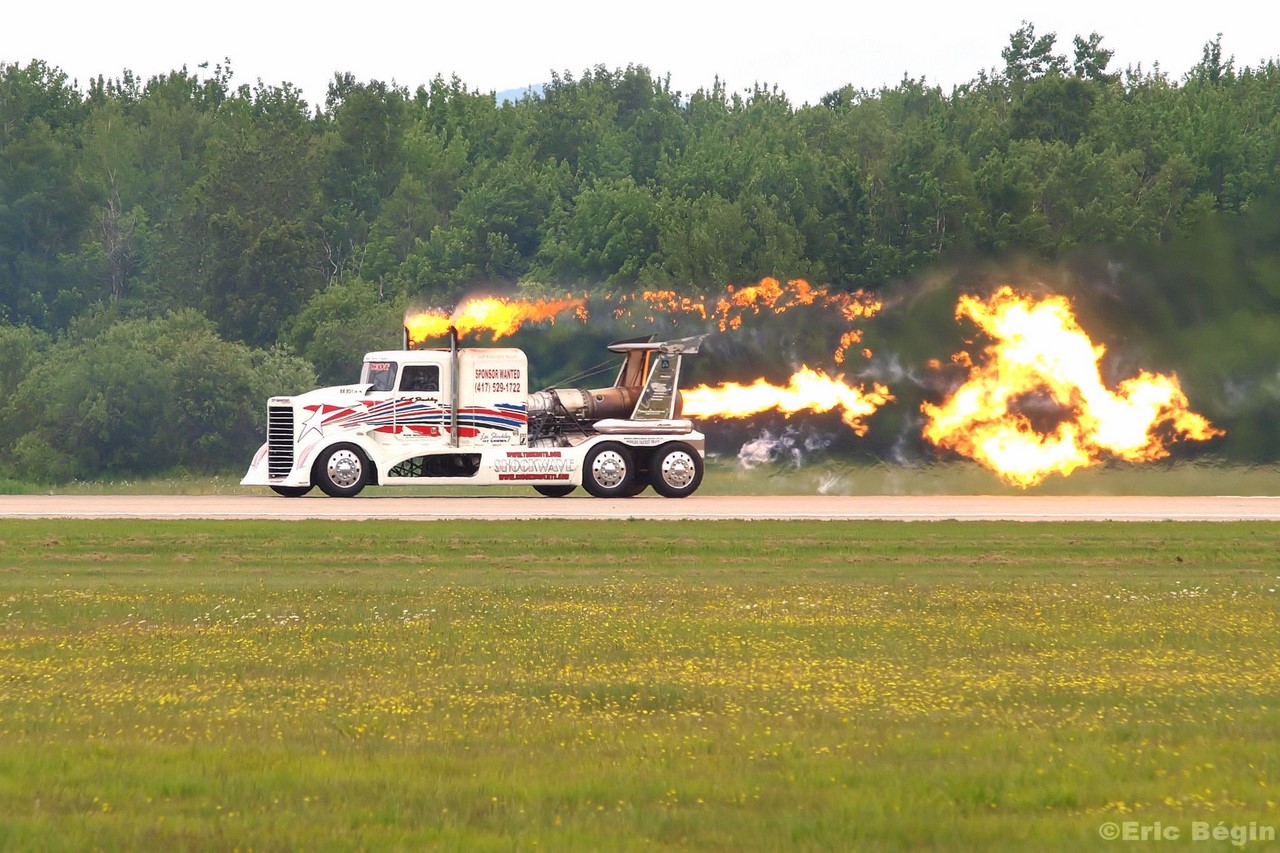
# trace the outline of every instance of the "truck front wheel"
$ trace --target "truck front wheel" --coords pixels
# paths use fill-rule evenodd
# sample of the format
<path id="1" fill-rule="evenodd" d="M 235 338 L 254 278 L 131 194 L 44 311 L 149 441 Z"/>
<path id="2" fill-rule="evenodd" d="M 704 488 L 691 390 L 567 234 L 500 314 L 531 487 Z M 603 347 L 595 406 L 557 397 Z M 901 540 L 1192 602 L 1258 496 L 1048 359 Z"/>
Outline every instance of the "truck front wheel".
<path id="1" fill-rule="evenodd" d="M 661 447 L 655 452 L 650 467 L 650 483 L 658 494 L 670 498 L 682 498 L 692 494 L 699 486 L 703 477 L 704 467 L 701 456 L 693 447 L 681 442 L 674 442 Z"/>
<path id="2" fill-rule="evenodd" d="M 313 480 L 324 493 L 332 497 L 353 497 L 359 493 L 370 480 L 370 464 L 366 456 L 357 446 L 349 444 L 337 444 L 323 451 L 317 459 L 313 472 Z"/>
<path id="3" fill-rule="evenodd" d="M 633 486 L 635 473 L 633 458 L 628 448 L 623 445 L 611 442 L 606 442 L 591 449 L 584 459 L 583 486 L 593 496 L 602 498 L 625 497 Z"/>

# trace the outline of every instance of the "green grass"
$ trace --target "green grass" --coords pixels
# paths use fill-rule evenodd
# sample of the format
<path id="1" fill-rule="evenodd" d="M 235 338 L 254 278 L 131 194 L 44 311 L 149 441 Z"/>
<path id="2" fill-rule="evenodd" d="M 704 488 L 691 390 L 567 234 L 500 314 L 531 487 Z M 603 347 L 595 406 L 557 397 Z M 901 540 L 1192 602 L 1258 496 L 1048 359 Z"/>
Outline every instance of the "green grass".
<path id="1" fill-rule="evenodd" d="M 9 479 L 0 478 L 0 495 L 14 495 L 33 494 L 39 491 L 36 486 L 18 481 Z"/>
<path id="2" fill-rule="evenodd" d="M 0 520 L 0 848 L 29 849 L 746 848 L 1075 848 L 1097 846 L 1103 820 L 1164 821 L 1189 838 L 1191 821 L 1280 824 L 1280 524 L 1010 524 L 546 522 L 102 522 Z"/>

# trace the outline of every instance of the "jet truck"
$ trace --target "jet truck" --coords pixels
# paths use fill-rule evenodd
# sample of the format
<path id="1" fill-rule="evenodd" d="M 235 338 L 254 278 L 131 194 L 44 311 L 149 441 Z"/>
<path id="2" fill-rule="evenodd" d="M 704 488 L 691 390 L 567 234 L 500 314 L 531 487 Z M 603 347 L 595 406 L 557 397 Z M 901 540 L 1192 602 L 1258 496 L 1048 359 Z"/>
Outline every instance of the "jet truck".
<path id="1" fill-rule="evenodd" d="M 241 484 L 267 487 L 286 497 L 301 497 L 316 487 L 332 497 L 353 497 L 369 485 L 527 485 L 546 497 L 564 497 L 580 486 L 595 497 L 633 497 L 651 486 L 660 495 L 677 499 L 695 493 L 704 475 L 705 438 L 682 413 L 678 386 L 682 357 L 697 352 L 703 336 L 654 343 L 650 336 L 614 342 L 607 349 L 622 356 L 617 378 L 612 387 L 591 390 L 562 388 L 529 392 L 527 354 L 516 348 L 461 348 L 452 329 L 448 348 L 412 349 L 406 332 L 402 349 L 366 353 L 358 383 L 268 399 L 267 440 L 256 454 Z"/>

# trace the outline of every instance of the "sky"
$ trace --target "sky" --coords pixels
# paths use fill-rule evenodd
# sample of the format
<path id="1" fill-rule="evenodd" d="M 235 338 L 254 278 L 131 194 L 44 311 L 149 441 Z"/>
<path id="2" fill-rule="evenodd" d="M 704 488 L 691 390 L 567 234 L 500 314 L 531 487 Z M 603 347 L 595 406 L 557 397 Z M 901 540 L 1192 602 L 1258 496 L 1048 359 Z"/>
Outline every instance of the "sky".
<path id="1" fill-rule="evenodd" d="M 210 4 L 144 0 L 123 4 L 81 0 L 42 3 L 11 0 L 0 22 L 0 62 L 26 64 L 36 58 L 58 67 L 84 89 L 95 76 L 116 77 L 127 68 L 143 79 L 184 67 L 204 76 L 229 59 L 233 85 L 292 83 L 312 105 L 320 105 L 336 71 L 414 88 L 438 76 L 457 76 L 472 90 L 501 92 L 546 82 L 552 71 L 577 77 L 599 64 L 612 70 L 641 64 L 687 95 L 720 79 L 730 91 L 750 89 L 756 83 L 777 87 L 798 107 L 846 84 L 868 90 L 896 85 L 905 75 L 950 89 L 1004 63 L 999 52 L 1025 19 L 1039 34 L 1057 33 L 1056 52 L 1072 57 L 1072 37 L 1097 32 L 1115 53 L 1110 69 L 1159 67 L 1177 81 L 1201 58 L 1204 45 L 1221 33 L 1223 50 L 1241 68 L 1280 58 L 1280 6 L 1235 3 L 1159 4 L 1086 1 L 1048 4 L 1036 2 L 937 3 L 932 0 L 875 3 L 803 0 L 720 3 L 661 0 L 622 4 L 565 0 L 437 3 L 432 0 L 371 0 L 361 3 L 224 0 Z"/>

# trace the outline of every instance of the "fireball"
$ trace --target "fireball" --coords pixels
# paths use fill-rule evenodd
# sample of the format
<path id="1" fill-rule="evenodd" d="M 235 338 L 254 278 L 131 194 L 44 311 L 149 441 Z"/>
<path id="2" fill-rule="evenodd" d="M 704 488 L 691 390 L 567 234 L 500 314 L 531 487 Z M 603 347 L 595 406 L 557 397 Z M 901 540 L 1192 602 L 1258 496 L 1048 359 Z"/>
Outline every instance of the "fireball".
<path id="1" fill-rule="evenodd" d="M 1104 384 L 1099 364 L 1106 350 L 1093 343 L 1077 322 L 1065 297 L 1053 296 L 1038 300 L 1005 286 L 984 302 L 973 296 L 962 296 L 956 309 L 957 319 L 968 318 L 993 340 L 978 359 L 961 352 L 952 360 L 969 368 L 968 379 L 939 405 L 923 404 L 926 440 L 974 459 L 1008 482 L 1026 489 L 1055 473 L 1063 475 L 1112 457 L 1128 461 L 1152 461 L 1169 455 L 1169 442 L 1179 439 L 1204 440 L 1223 434 L 1200 415 L 1192 412 L 1176 377 L 1143 372 L 1111 389 Z"/>

